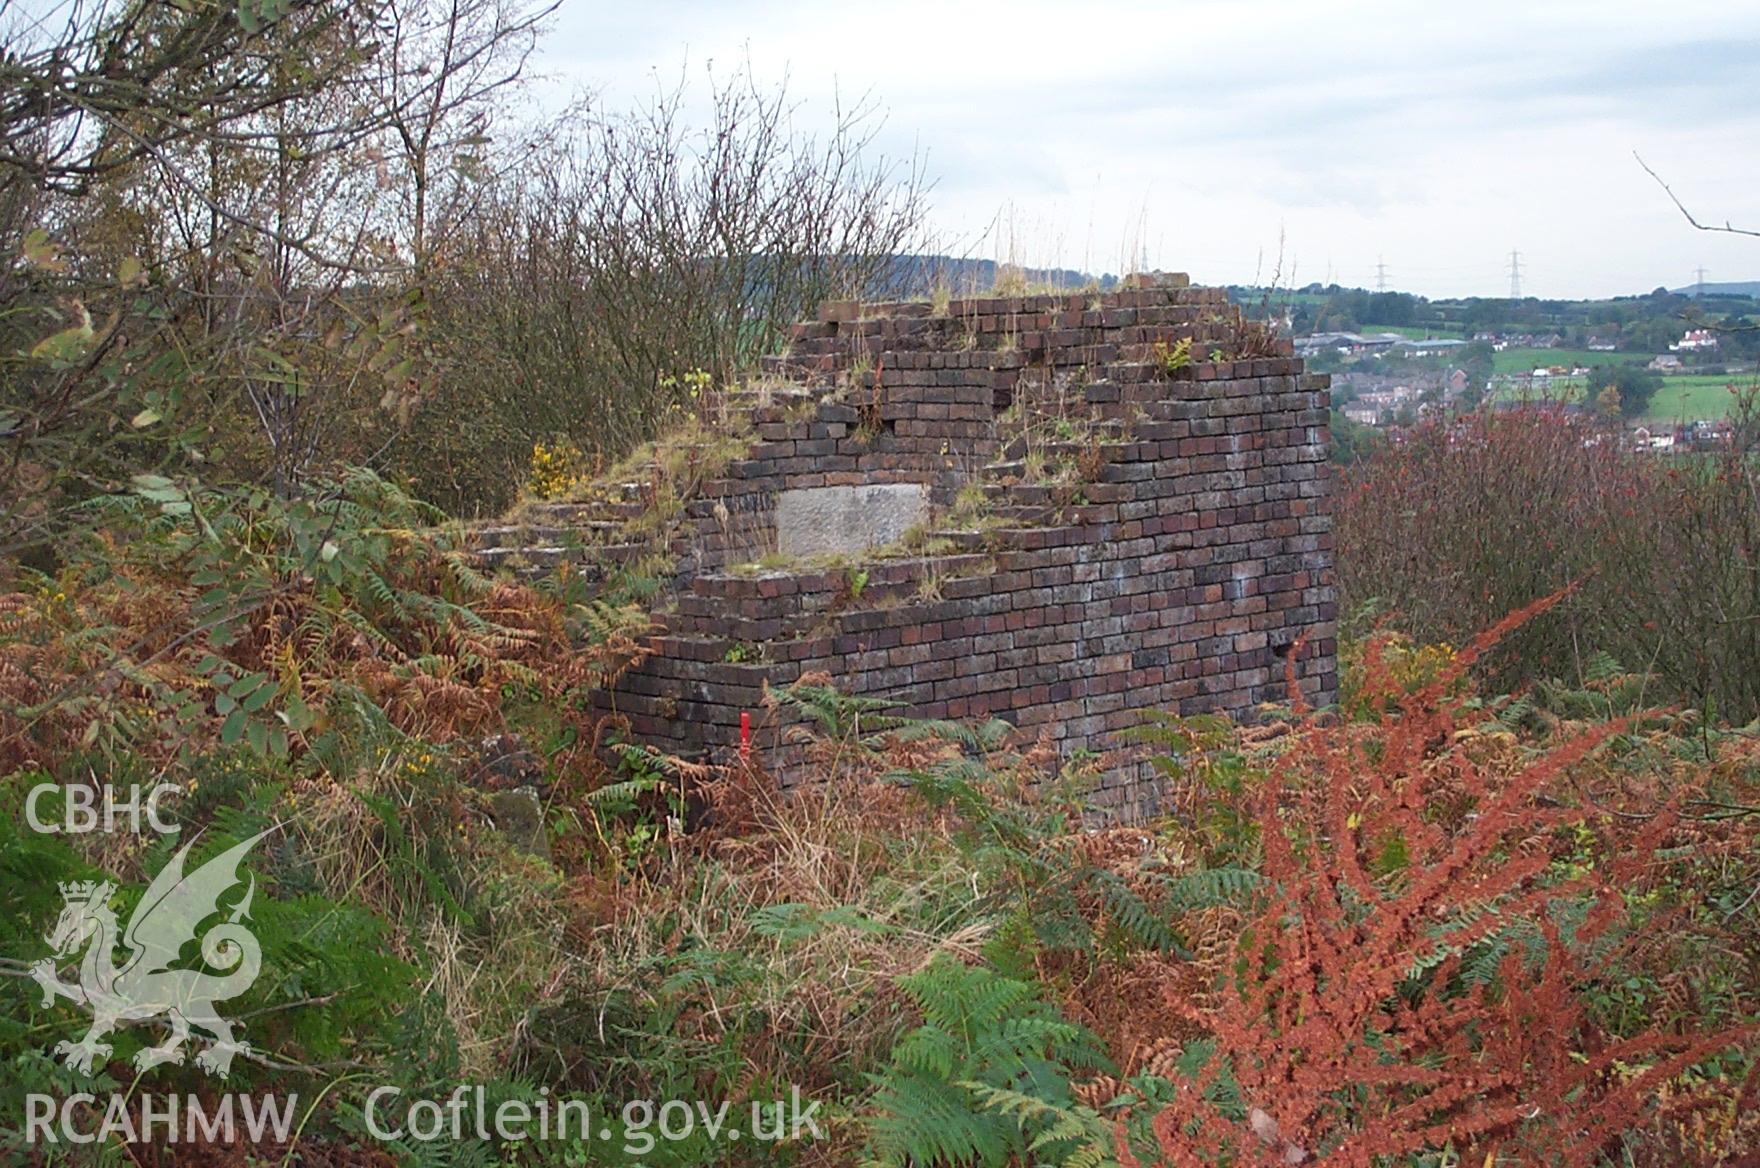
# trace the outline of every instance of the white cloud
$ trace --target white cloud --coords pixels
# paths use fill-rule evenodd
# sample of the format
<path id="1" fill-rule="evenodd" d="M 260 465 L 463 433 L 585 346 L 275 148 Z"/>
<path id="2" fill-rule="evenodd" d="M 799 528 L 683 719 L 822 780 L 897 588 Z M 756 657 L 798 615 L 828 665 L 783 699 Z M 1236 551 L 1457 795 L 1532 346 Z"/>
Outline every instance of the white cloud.
<path id="1" fill-rule="evenodd" d="M 695 3 L 607 4 L 565 0 L 543 64 L 562 85 L 595 89 L 612 106 L 640 100 L 689 61 L 728 69 L 748 57 L 761 80 L 788 78 L 807 124 L 824 117 L 832 94 L 874 93 L 887 111 L 881 142 L 891 152 L 927 151 L 939 227 L 964 247 L 1001 216 L 1004 230 L 981 249 L 1034 263 L 1115 269 L 1126 252 L 1215 283 L 1267 273 L 1281 233 L 1298 278 L 1370 283 L 1383 256 L 1394 286 L 1436 294 L 1501 294 L 1511 247 L 1523 251 L 1527 290 L 1538 295 L 1602 295 L 1684 284 L 1702 263 L 1715 279 L 1760 278 L 1760 243 L 1692 231 L 1631 158 L 1638 149 L 1704 217 L 1760 225 L 1755 140 L 1760 121 L 1760 8 L 1687 0 L 1666 7 L 1623 0 L 1435 5 L 1373 0 L 1327 5 L 1279 0 L 1071 3 Z"/>

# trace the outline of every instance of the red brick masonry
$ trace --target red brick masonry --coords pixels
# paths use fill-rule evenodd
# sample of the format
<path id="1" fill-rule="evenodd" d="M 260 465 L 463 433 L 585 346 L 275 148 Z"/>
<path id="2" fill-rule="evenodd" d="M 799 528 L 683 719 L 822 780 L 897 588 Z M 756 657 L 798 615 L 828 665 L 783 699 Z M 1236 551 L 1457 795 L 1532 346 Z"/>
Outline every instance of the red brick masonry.
<path id="1" fill-rule="evenodd" d="M 687 548 L 675 611 L 663 613 L 653 655 L 607 698 L 643 739 L 688 755 L 724 758 L 738 745 L 740 711 L 752 711 L 759 745 L 786 785 L 806 777 L 781 725 L 760 716 L 763 689 L 821 670 L 846 692 L 901 700 L 904 712 L 932 718 L 1001 718 L 1070 749 L 1114 752 L 1095 805 L 1108 816 L 1142 817 L 1159 804 L 1154 773 L 1121 750 L 1117 732 L 1138 722 L 1141 709 L 1252 715 L 1260 703 L 1285 701 L 1285 658 L 1297 637 L 1305 639 L 1296 670 L 1308 701 L 1322 705 L 1336 696 L 1336 601 L 1327 495 L 1328 378 L 1304 373 L 1287 346 L 1245 325 L 1221 292 L 1166 277 L 1113 293 L 956 300 L 938 315 L 928 304 L 827 305 L 819 320 L 796 326 L 789 354 L 767 360 L 767 371 L 825 395 L 752 408 L 757 442 L 687 507 Z M 986 482 L 1001 519 L 982 532 L 933 531 L 940 554 L 846 566 L 742 574 L 725 568 L 759 543 L 777 492 L 794 487 L 920 481 L 944 507 L 964 484 Z M 1080 483 L 1028 482 L 1018 462 L 1016 396 L 1079 421 L 1080 429 L 1041 452 L 1080 468 Z M 1194 364 L 1169 373 L 1154 348 L 1191 338 Z"/>

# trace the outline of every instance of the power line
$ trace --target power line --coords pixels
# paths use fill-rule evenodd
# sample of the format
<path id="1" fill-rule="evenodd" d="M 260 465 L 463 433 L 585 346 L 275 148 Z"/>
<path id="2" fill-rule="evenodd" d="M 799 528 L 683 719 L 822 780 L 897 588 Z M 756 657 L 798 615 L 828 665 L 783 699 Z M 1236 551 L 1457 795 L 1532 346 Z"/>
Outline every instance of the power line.
<path id="1" fill-rule="evenodd" d="M 1520 254 L 1518 250 L 1512 249 L 1510 256 L 1509 278 L 1510 282 L 1510 294 L 1509 298 L 1513 301 L 1521 299 L 1521 275 Z"/>
<path id="2" fill-rule="evenodd" d="M 1387 272 L 1386 265 L 1378 255 L 1378 261 L 1376 267 L 1377 292 L 1385 292 L 1387 289 Z"/>

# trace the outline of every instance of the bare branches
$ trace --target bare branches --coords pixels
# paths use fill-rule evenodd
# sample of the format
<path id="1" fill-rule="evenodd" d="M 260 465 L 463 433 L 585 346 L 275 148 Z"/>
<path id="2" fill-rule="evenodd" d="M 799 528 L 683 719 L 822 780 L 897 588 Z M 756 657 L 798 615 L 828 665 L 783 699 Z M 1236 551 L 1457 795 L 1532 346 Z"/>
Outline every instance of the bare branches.
<path id="1" fill-rule="evenodd" d="M 176 5 L 166 0 L 145 0 L 136 4 L 73 5 L 63 27 L 45 39 L 14 30 L 0 56 L 0 150 L 0 166 L 18 170 L 43 187 L 75 195 L 90 191 L 92 183 L 174 143 L 226 132 L 225 127 L 300 99 L 352 66 L 344 55 L 331 50 L 357 37 L 371 22 L 367 11 L 349 4 L 299 0 L 272 26 L 249 29 L 243 21 L 245 9 L 227 4 Z M 305 69 L 303 76 L 285 69 L 290 60 Z"/>
<path id="2" fill-rule="evenodd" d="M 1634 157 L 1638 163 L 1665 192 L 1692 227 L 1703 231 L 1727 233 L 1760 238 L 1760 231 L 1735 227 L 1728 222 L 1722 225 L 1708 224 L 1702 223 L 1695 217 L 1675 194 L 1669 184 L 1634 151 Z"/>
<path id="3" fill-rule="evenodd" d="M 879 111 L 871 101 L 836 106 L 817 135 L 800 130 L 801 110 L 783 87 L 767 88 L 745 70 L 710 78 L 703 122 L 689 120 L 686 82 L 668 85 L 627 113 L 582 107 L 556 119 L 554 135 L 532 150 L 533 163 L 475 188 L 481 205 L 462 219 L 452 249 L 464 262 L 435 265 L 433 302 L 453 376 L 431 408 L 470 420 L 467 426 L 433 427 L 405 457 L 432 496 L 519 473 L 534 441 L 565 432 L 585 448 L 617 454 L 650 435 L 665 418 L 690 405 L 696 370 L 721 387 L 781 345 L 786 327 L 821 301 L 866 293 L 891 272 L 895 255 L 916 249 L 925 188 L 915 158 L 895 164 L 874 152 Z M 462 443 L 465 438 L 494 443 L 499 458 L 469 457 Z M 490 434 L 483 419 L 513 431 Z M 427 485 L 445 467 L 445 482 Z"/>
<path id="4" fill-rule="evenodd" d="M 780 344 L 783 328 L 819 300 L 870 290 L 915 243 L 925 189 L 916 158 L 895 165 L 874 154 L 880 117 L 871 101 L 839 106 L 821 135 L 801 133 L 786 89 L 761 87 L 747 70 L 712 79 L 707 125 L 687 122 L 683 83 L 623 116 L 578 109 L 543 126 L 518 123 L 509 112 L 555 0 L 65 0 L 57 15 L 26 25 L 0 0 L 0 256 L 60 249 L 49 264 L 0 265 L 0 454 L 0 546 L 54 529 L 55 504 L 126 488 L 131 474 L 227 476 L 295 493 L 315 468 L 391 455 L 426 490 L 457 504 L 481 501 L 513 480 L 536 438 L 564 430 L 599 450 L 621 450 L 649 434 L 709 376 L 720 386 Z M 39 360 L 40 340 L 82 320 L 95 322 L 79 361 Z M 463 474 L 473 485 L 455 494 L 443 480 Z M 445 413 L 470 402 L 461 426 Z"/>

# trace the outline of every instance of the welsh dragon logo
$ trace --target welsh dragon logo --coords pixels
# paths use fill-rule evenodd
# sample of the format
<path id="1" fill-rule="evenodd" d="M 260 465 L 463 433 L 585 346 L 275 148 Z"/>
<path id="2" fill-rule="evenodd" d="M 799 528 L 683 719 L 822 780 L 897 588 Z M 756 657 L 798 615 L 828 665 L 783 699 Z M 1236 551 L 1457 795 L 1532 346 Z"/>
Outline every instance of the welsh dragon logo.
<path id="1" fill-rule="evenodd" d="M 60 1041 L 56 1049 L 67 1068 L 89 1075 L 104 1066 L 113 1048 L 101 1040 L 122 1024 L 160 1018 L 171 1030 L 164 1043 L 139 1050 L 132 1063 L 143 1071 L 163 1063 L 182 1064 L 193 1025 L 213 1036 L 212 1044 L 196 1056 L 196 1064 L 209 1074 L 226 1077 L 234 1054 L 250 1051 L 249 1044 L 235 1040 L 230 1025 L 216 1013 L 214 1003 L 238 996 L 251 986 L 260 971 L 260 948 L 244 925 L 255 889 L 254 876 L 240 901 L 201 937 L 201 958 L 208 968 L 225 971 L 218 975 L 195 969 L 173 968 L 205 919 L 221 911 L 219 900 L 239 880 L 238 863 L 266 832 L 238 844 L 186 876 L 183 863 L 191 845 L 181 848 L 147 888 L 120 938 L 129 955 L 116 964 L 117 918 L 109 903 L 117 888 L 111 882 L 80 882 L 60 885 L 66 906 L 46 940 L 57 956 L 35 962 L 30 975 L 43 988 L 45 1008 L 59 995 L 91 1010 L 92 1026 L 79 1042 Z M 76 985 L 59 981 L 56 965 L 85 946 Z"/>

